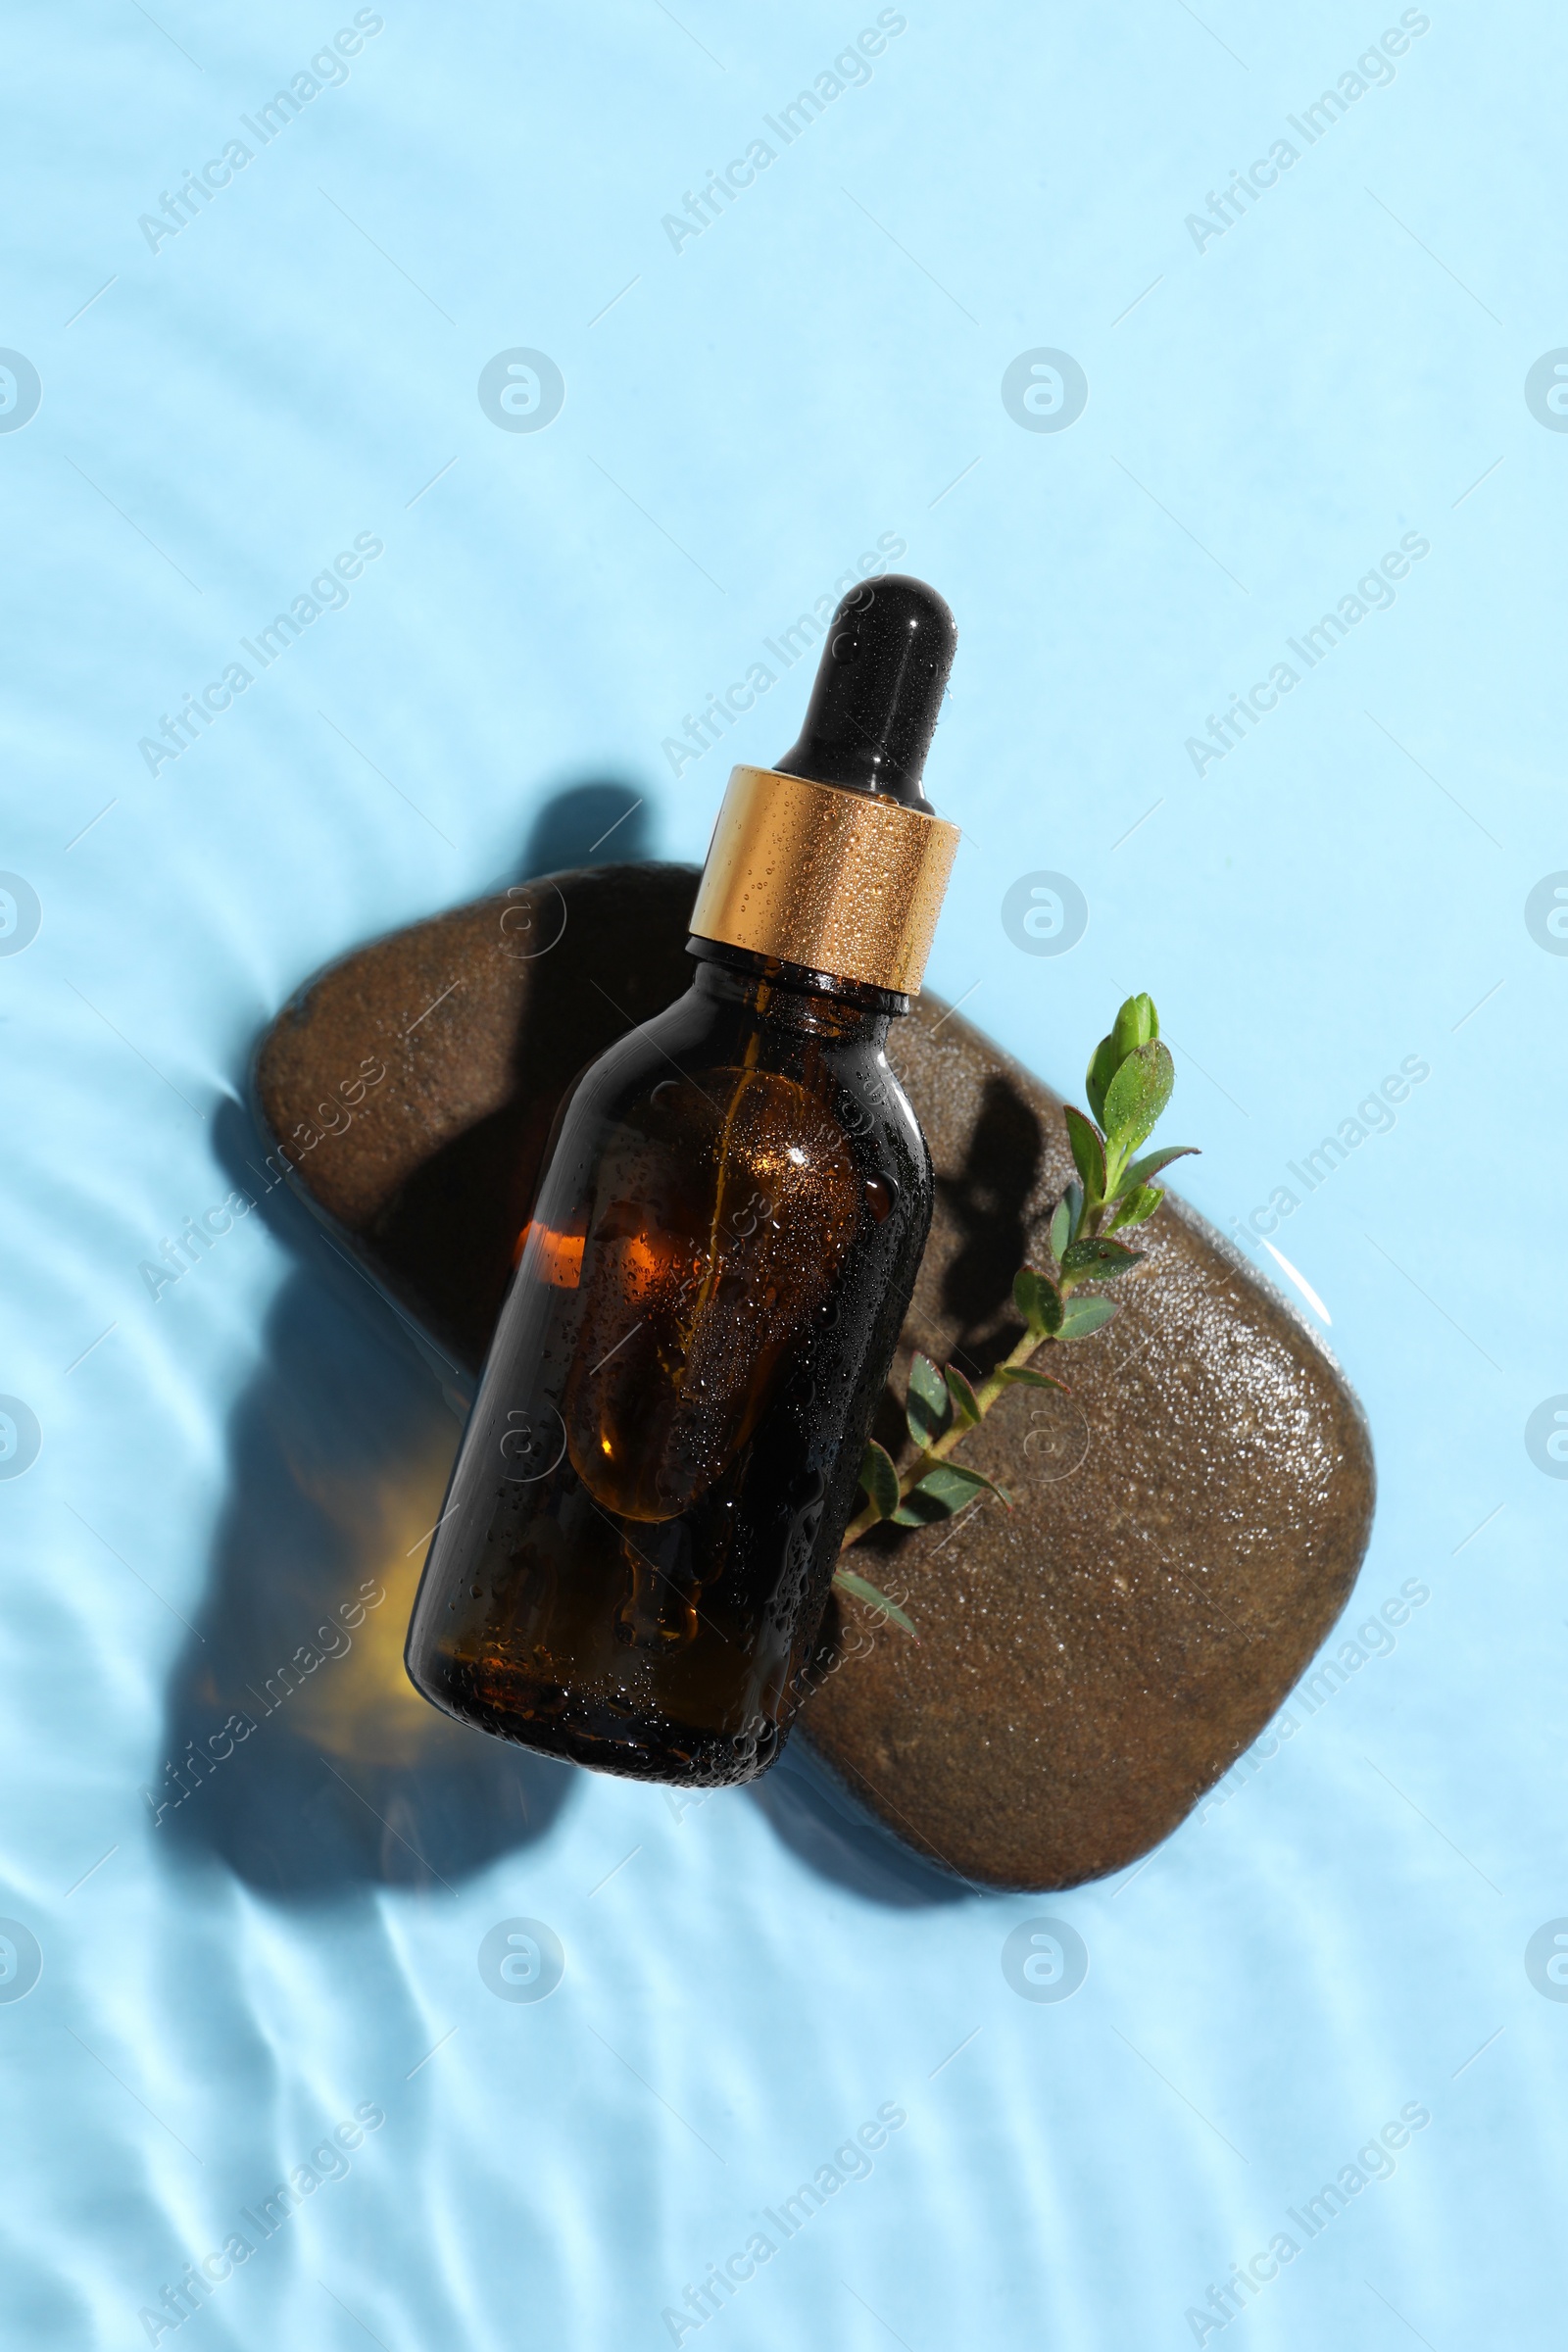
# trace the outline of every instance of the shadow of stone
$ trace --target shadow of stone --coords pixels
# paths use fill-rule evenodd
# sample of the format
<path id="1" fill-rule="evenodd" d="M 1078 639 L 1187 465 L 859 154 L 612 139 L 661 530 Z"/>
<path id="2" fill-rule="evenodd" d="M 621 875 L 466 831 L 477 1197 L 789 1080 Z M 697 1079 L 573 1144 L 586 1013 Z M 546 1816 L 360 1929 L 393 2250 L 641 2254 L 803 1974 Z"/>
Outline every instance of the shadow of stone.
<path id="1" fill-rule="evenodd" d="M 968 1899 L 971 1889 L 901 1841 L 838 1781 L 807 1742 L 792 1738 L 777 1764 L 746 1791 L 783 1844 L 819 1877 L 886 1909 L 917 1909 L 949 1905 Z"/>

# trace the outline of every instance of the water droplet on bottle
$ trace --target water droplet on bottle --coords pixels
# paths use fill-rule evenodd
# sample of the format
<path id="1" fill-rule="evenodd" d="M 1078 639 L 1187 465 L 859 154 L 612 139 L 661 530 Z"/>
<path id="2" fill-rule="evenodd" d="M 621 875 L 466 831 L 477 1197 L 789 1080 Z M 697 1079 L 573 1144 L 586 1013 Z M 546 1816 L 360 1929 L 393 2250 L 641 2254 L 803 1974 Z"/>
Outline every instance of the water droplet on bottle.
<path id="1" fill-rule="evenodd" d="M 865 1179 L 866 1200 L 874 1220 L 879 1224 L 885 1221 L 896 1200 L 898 1190 L 895 1180 L 883 1174 L 872 1174 Z"/>

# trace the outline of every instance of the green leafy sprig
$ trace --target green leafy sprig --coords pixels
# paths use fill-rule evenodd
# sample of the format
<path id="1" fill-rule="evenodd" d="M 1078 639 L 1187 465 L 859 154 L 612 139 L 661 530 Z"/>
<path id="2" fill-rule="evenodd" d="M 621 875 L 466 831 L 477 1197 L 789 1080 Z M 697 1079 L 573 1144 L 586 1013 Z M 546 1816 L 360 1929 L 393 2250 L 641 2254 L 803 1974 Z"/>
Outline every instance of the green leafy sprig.
<path id="1" fill-rule="evenodd" d="M 1075 1296 L 1082 1285 L 1117 1282 L 1139 1265 L 1145 1253 L 1112 1237 L 1148 1222 L 1165 1196 L 1152 1179 L 1194 1147 L 1163 1148 L 1137 1156 L 1171 1100 L 1176 1072 L 1151 997 L 1129 997 L 1091 1058 L 1085 1084 L 1094 1118 L 1069 1105 L 1063 1111 L 1076 1174 L 1056 1204 L 1048 1227 L 1049 1271 L 1025 1264 L 1014 1277 L 1011 1298 L 1026 1328 L 1017 1345 L 975 1386 L 954 1365 L 939 1366 L 917 1353 L 910 1370 L 905 1421 L 916 1454 L 902 1474 L 890 1453 L 874 1440 L 866 1446 L 858 1478 L 866 1502 L 845 1534 L 840 1556 L 877 1525 L 925 1526 L 956 1513 L 987 1493 L 1010 1509 L 1010 1496 L 987 1476 L 952 1456 L 955 1448 L 1011 1387 L 1054 1388 L 1070 1394 L 1064 1383 L 1032 1362 L 1043 1349 L 1083 1340 L 1103 1327 L 1119 1310 L 1105 1296 Z M 858 1572 L 840 1564 L 833 1579 L 837 1588 L 881 1608 L 904 1630 L 915 1634 L 907 1615 Z"/>

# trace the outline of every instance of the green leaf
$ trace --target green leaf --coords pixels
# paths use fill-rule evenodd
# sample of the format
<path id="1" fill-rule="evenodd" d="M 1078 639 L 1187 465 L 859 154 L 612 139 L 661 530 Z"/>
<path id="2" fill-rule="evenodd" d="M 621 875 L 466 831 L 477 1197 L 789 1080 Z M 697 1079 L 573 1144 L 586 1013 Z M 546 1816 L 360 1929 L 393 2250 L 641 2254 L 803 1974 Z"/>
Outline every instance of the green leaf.
<path id="1" fill-rule="evenodd" d="M 1143 1253 L 1106 1239 L 1084 1239 L 1071 1245 L 1063 1257 L 1063 1272 L 1067 1275 L 1077 1275 L 1099 1280 L 1115 1280 L 1141 1260 Z"/>
<path id="2" fill-rule="evenodd" d="M 944 1368 L 947 1388 L 960 1426 L 967 1427 L 976 1425 L 982 1417 L 980 1406 L 970 1385 L 961 1373 L 951 1365 Z"/>
<path id="3" fill-rule="evenodd" d="M 1170 1163 L 1184 1155 L 1199 1155 L 1199 1148 L 1191 1147 L 1161 1148 L 1129 1164 L 1122 1175 L 1120 1190 L 1125 1193 L 1133 1187 L 1150 1184 L 1154 1176 Z"/>
<path id="4" fill-rule="evenodd" d="M 1120 1007 L 1111 1031 L 1100 1042 L 1090 1061 L 1086 1082 L 1091 1107 L 1102 1126 L 1109 1133 L 1111 1124 L 1106 1111 L 1107 1097 L 1112 1082 L 1121 1065 L 1134 1051 L 1156 1040 L 1159 1033 L 1157 1012 L 1151 998 L 1145 994 L 1127 999 Z"/>
<path id="5" fill-rule="evenodd" d="M 1119 1064 L 1120 1057 L 1116 1052 L 1114 1034 L 1110 1033 L 1101 1040 L 1091 1058 L 1086 1075 L 1086 1091 L 1094 1116 L 1103 1124 L 1105 1094 Z"/>
<path id="6" fill-rule="evenodd" d="M 919 1638 L 913 1623 L 904 1611 L 877 1588 L 854 1570 L 840 1567 L 835 1571 L 833 1582 L 836 1588 L 885 1612 L 890 1619 L 918 1642 Z"/>
<path id="7" fill-rule="evenodd" d="M 1104 1115 L 1110 1153 L 1118 1160 L 1148 1137 L 1168 1103 L 1175 1082 L 1174 1066 L 1168 1048 L 1158 1041 L 1140 1046 L 1122 1062 L 1106 1090 Z"/>
<path id="8" fill-rule="evenodd" d="M 900 1499 L 900 1483 L 899 1474 L 891 1456 L 877 1442 L 869 1441 L 862 1455 L 858 1484 L 881 1518 L 889 1517 L 898 1507 Z"/>
<path id="9" fill-rule="evenodd" d="M 1084 1208 L 1083 1187 L 1075 1180 L 1066 1185 L 1063 1195 L 1063 1201 L 1068 1210 L 1069 1230 L 1070 1235 L 1075 1235 L 1081 1226 Z"/>
<path id="10" fill-rule="evenodd" d="M 1054 1389 L 1066 1395 L 1072 1394 L 1067 1384 L 1050 1375 L 1040 1373 L 1028 1367 L 1001 1367 L 997 1376 L 1008 1385 L 1020 1385 L 1032 1388 Z"/>
<path id="11" fill-rule="evenodd" d="M 1015 1277 L 1012 1288 L 1013 1302 L 1031 1332 L 1043 1337 L 1054 1335 L 1059 1327 L 1063 1310 L 1061 1296 L 1050 1279 L 1026 1265 Z"/>
<path id="12" fill-rule="evenodd" d="M 1078 1340 L 1089 1336 L 1112 1318 L 1119 1311 L 1115 1303 L 1108 1298 L 1072 1298 L 1064 1306 L 1061 1325 L 1056 1335 L 1059 1341 Z"/>
<path id="13" fill-rule="evenodd" d="M 949 1460 L 936 1465 L 921 1482 L 922 1489 L 951 1496 L 956 1507 L 961 1503 L 966 1494 L 971 1497 L 981 1492 L 991 1492 L 1010 1509 L 1010 1499 L 1003 1489 L 995 1484 L 991 1479 L 968 1464 L 957 1460 Z"/>
<path id="14" fill-rule="evenodd" d="M 1150 1185 L 1141 1185 L 1125 1195 L 1105 1230 L 1107 1235 L 1145 1222 L 1157 1209 L 1165 1195 L 1159 1188 Z"/>
<path id="15" fill-rule="evenodd" d="M 910 1436 L 923 1451 L 946 1432 L 952 1418 L 952 1405 L 944 1376 L 924 1354 L 916 1354 L 911 1365 L 906 1417 Z"/>
<path id="16" fill-rule="evenodd" d="M 1067 1203 L 1064 1198 L 1057 1204 L 1051 1218 L 1048 1236 L 1049 1246 L 1054 1258 L 1059 1261 L 1070 1237 L 1070 1217 Z"/>
<path id="17" fill-rule="evenodd" d="M 1105 1156 L 1103 1140 L 1096 1127 L 1074 1106 L 1064 1105 L 1064 1117 L 1073 1158 L 1083 1185 L 1086 1200 L 1091 1206 L 1103 1199 L 1105 1186 Z"/>
<path id="18" fill-rule="evenodd" d="M 1152 997 L 1145 993 L 1126 999 L 1118 1011 L 1112 1033 L 1113 1042 L 1119 1061 L 1136 1050 L 1158 1039 L 1159 1033 L 1158 1015 Z"/>
<path id="19" fill-rule="evenodd" d="M 936 1464 L 906 1498 L 896 1516 L 895 1524 L 912 1525 L 931 1524 L 934 1520 L 955 1514 L 984 1492 L 993 1493 L 1010 1509 L 1010 1498 L 988 1478 L 967 1466 L 952 1460 Z"/>

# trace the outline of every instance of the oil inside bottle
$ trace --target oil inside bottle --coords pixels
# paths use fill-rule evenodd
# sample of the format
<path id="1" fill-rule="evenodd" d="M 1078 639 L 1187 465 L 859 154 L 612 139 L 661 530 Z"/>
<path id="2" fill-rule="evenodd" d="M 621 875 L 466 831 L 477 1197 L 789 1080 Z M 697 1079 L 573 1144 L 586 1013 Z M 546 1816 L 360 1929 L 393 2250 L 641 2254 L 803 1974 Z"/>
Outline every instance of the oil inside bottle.
<path id="1" fill-rule="evenodd" d="M 572 1466 L 598 1503 L 624 1519 L 655 1524 L 676 1519 L 698 1500 L 749 1439 L 763 1408 L 781 1352 L 831 1287 L 857 1226 L 861 1187 L 839 1126 L 803 1085 L 775 1071 L 752 1069 L 664 1081 L 624 1123 L 603 1161 L 582 1255 L 583 1315 L 564 1410 Z"/>

